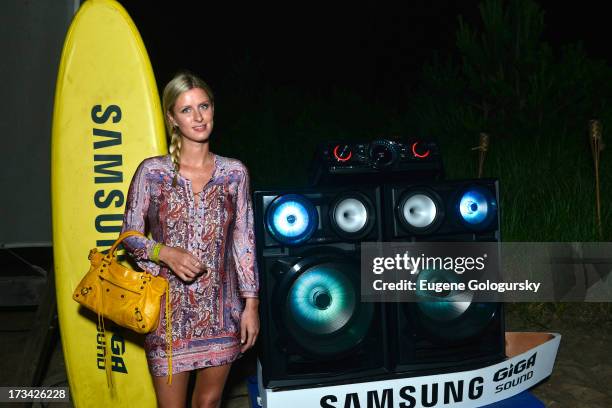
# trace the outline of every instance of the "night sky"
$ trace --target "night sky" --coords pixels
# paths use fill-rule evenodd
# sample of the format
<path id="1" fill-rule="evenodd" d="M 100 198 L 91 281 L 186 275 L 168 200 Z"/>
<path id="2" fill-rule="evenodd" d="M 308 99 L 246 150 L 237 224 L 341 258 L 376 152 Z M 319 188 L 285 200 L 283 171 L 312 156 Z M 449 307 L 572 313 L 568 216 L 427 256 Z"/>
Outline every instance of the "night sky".
<path id="1" fill-rule="evenodd" d="M 265 10 L 252 8 L 220 12 L 209 8 L 210 2 L 180 2 L 169 4 L 136 0 L 121 0 L 140 30 L 161 87 L 177 69 L 187 68 L 199 74 L 218 92 L 236 92 L 233 85 L 240 83 L 257 83 L 252 86 L 288 87 L 304 90 L 348 89 L 383 103 L 395 104 L 400 102 L 406 91 L 415 85 L 424 62 L 430 60 L 434 54 L 449 55 L 454 51 L 457 16 L 461 14 L 470 23 L 479 24 L 478 0 L 449 1 L 421 1 L 405 2 L 407 9 L 376 7 L 333 9 L 306 3 Z M 538 1 L 545 12 L 545 26 L 544 39 L 556 49 L 570 42 L 582 41 L 589 55 L 612 62 L 612 46 L 608 45 L 609 16 L 597 2 L 572 2 Z"/>

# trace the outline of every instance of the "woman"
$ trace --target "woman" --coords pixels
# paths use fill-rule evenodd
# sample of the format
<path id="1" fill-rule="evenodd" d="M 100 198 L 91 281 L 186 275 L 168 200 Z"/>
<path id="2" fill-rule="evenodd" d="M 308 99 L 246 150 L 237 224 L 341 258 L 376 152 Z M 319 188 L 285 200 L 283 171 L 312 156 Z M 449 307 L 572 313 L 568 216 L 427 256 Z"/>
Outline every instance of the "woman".
<path id="1" fill-rule="evenodd" d="M 159 407 L 184 407 L 190 371 L 197 371 L 192 407 L 218 407 L 223 389 L 232 362 L 255 343 L 259 331 L 258 306 L 258 279 L 255 258 L 252 205 L 249 193 L 249 179 L 247 169 L 240 161 L 216 155 L 209 150 L 209 138 L 213 128 L 214 106 L 213 94 L 206 83 L 192 73 L 180 73 L 167 84 L 163 92 L 163 109 L 167 131 L 171 140 L 168 155 L 145 159 L 136 170 L 130 186 L 122 231 L 135 230 L 151 234 L 152 238 L 132 237 L 124 241 L 126 248 L 142 269 L 167 278 L 170 286 L 172 341 L 170 370 L 167 355 L 169 351 L 166 329 L 166 313 L 162 311 L 158 328 L 145 337 L 145 348 Z"/>

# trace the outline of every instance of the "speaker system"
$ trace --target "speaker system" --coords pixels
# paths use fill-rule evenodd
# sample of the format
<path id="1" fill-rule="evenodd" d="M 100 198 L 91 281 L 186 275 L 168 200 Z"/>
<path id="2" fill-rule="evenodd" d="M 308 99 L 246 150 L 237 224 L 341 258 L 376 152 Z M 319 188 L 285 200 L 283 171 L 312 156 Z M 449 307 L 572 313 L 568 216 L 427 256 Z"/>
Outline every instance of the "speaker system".
<path id="1" fill-rule="evenodd" d="M 500 304 L 479 302 L 467 291 L 460 302 L 431 301 L 426 296 L 416 302 L 360 302 L 360 259 L 362 242 L 476 242 L 499 243 L 499 189 L 497 179 L 479 179 L 458 181 L 407 182 L 382 185 L 367 184 L 258 191 L 254 192 L 255 227 L 260 278 L 260 295 L 261 331 L 258 343 L 263 385 L 267 388 L 283 388 L 355 382 L 467 369 L 504 359 L 504 328 L 503 309 Z M 421 271 L 435 277 L 442 271 Z"/>
<path id="2" fill-rule="evenodd" d="M 420 293 L 415 302 L 400 302 L 388 304 L 391 347 L 393 354 L 393 373 L 401 374 L 464 370 L 503 360 L 505 356 L 505 330 L 502 303 L 480 302 L 470 290 L 460 293 L 447 293 L 448 297 L 462 301 L 446 301 L 437 294 Z M 500 226 L 499 197 L 499 182 L 494 179 L 469 180 L 390 185 L 384 186 L 384 221 L 384 240 L 391 242 L 468 242 L 497 243 L 486 247 L 496 249 L 495 259 L 499 259 Z M 444 270 L 425 270 L 420 272 L 426 280 L 450 281 L 454 278 Z"/>
<path id="3" fill-rule="evenodd" d="M 388 351 L 384 346 L 387 342 L 386 313 L 385 304 L 360 302 L 360 241 L 379 241 L 382 236 L 380 189 L 376 187 L 358 187 L 345 189 L 287 190 L 259 191 L 254 193 L 254 203 L 258 262 L 260 274 L 260 298 L 261 328 L 259 345 L 263 385 L 268 388 L 276 388 L 348 382 L 366 378 L 375 378 L 388 373 Z"/>

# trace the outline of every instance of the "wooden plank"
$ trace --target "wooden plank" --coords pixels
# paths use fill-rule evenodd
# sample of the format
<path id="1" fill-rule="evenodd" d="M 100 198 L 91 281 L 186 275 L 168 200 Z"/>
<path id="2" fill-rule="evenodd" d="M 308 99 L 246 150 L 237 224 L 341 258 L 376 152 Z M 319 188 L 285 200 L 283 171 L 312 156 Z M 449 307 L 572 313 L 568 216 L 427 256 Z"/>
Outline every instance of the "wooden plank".
<path id="1" fill-rule="evenodd" d="M 58 338 L 58 328 L 55 287 L 52 271 L 48 277 L 49 279 L 42 297 L 28 337 L 28 341 L 25 348 L 22 361 L 24 362 L 19 369 L 16 383 L 25 386 L 40 386 L 45 373 L 47 369 L 50 358 Z"/>
<path id="2" fill-rule="evenodd" d="M 49 281 L 46 277 L 30 275 L 31 276 L 0 276 L 0 307 L 38 306 L 41 302 L 41 296 L 45 289 Z"/>

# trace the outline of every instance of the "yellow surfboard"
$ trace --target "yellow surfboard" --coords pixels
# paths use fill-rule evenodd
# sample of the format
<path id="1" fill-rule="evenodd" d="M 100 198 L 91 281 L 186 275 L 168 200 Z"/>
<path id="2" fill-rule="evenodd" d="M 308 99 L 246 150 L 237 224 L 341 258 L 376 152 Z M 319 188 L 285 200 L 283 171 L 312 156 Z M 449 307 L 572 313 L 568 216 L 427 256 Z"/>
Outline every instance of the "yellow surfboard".
<path id="1" fill-rule="evenodd" d="M 64 354 L 72 400 L 77 407 L 155 407 L 156 400 L 143 348 L 144 337 L 107 323 L 105 338 L 98 330 L 96 316 L 72 300 L 72 292 L 89 267 L 88 254 L 91 248 L 107 249 L 119 235 L 130 179 L 143 158 L 167 153 L 159 95 L 147 53 L 136 27 L 123 7 L 113 0 L 87 0 L 76 14 L 66 37 L 56 87 L 52 135 L 52 197 L 53 241 L 58 313 Z M 112 396 L 107 384 L 104 353 L 106 340 L 109 344 L 114 392 Z"/>

